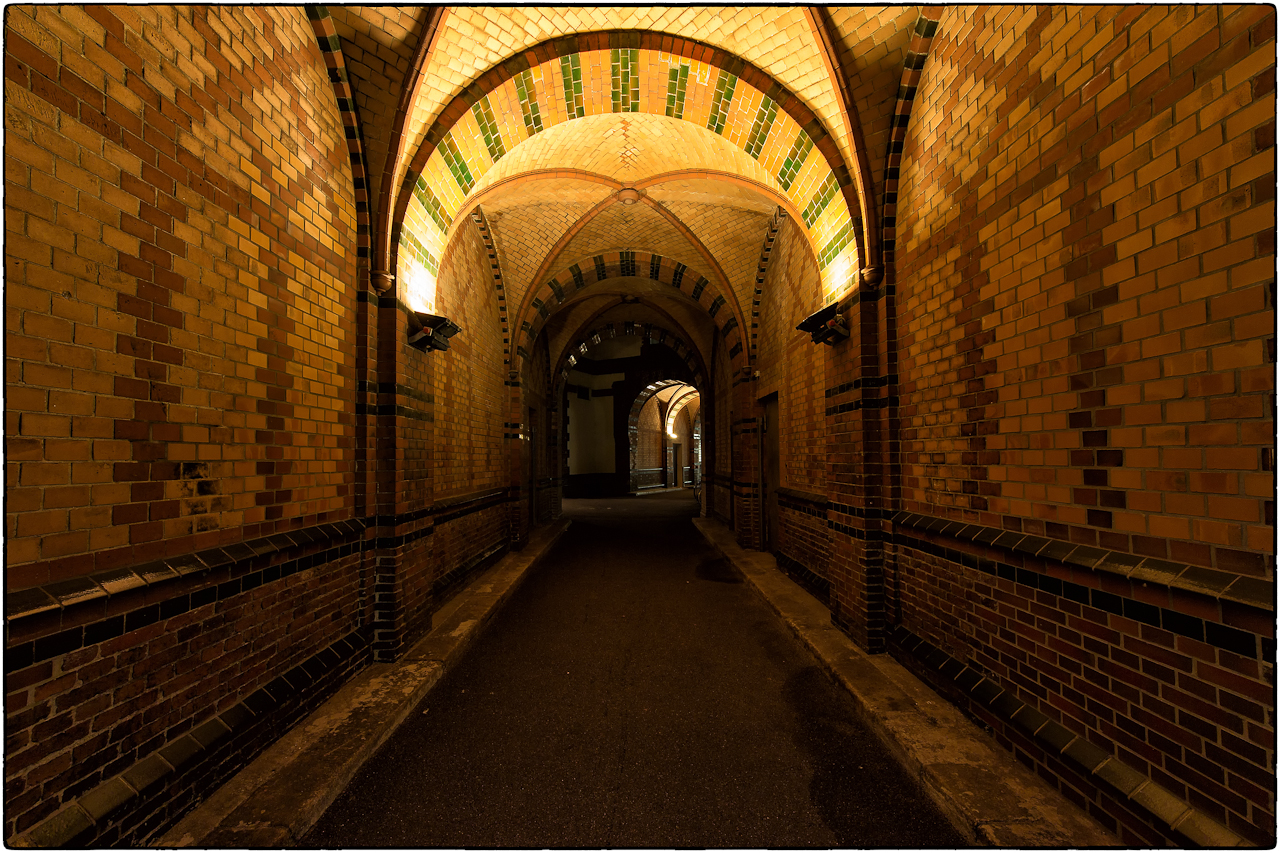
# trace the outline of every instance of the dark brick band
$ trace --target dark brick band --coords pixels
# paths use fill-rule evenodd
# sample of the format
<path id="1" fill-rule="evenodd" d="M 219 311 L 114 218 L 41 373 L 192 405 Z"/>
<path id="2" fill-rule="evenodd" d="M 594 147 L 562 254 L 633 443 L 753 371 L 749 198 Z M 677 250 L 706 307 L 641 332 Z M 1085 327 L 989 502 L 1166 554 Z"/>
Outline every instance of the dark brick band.
<path id="1" fill-rule="evenodd" d="M 261 586 L 362 551 L 399 548 L 435 532 L 435 527 L 511 501 L 509 489 L 499 489 L 443 501 L 425 509 L 395 517 L 379 517 L 325 524 L 150 563 L 130 569 L 109 570 L 85 577 L 6 594 L 6 620 L 10 636 L 31 637 L 6 648 L 5 671 L 11 673 L 71 651 L 100 643 L 204 605 L 227 599 Z M 107 599 L 138 606 L 87 623 L 80 615 L 87 605 Z M 430 524 L 408 534 L 362 538 L 367 529 L 408 524 L 430 518 Z M 174 583 L 174 593 L 157 602 L 157 591 Z M 462 576 L 475 568 L 463 566 Z M 488 559 L 490 551 L 473 563 Z M 457 577 L 457 568 L 446 577 Z"/>

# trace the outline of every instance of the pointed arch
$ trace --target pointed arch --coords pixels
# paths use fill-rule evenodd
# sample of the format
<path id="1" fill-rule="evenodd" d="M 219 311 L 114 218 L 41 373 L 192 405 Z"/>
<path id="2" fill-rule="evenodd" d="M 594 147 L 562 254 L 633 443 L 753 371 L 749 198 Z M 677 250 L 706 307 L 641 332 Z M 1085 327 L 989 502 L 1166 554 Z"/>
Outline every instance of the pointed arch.
<path id="1" fill-rule="evenodd" d="M 685 362 L 696 384 L 705 384 L 707 372 L 701 352 L 680 332 L 674 331 L 665 324 L 623 321 L 593 325 L 589 331 L 573 336 L 573 343 L 560 354 L 552 372 L 557 388 L 561 388 L 579 356 L 585 356 L 605 340 L 612 340 L 622 336 L 637 336 L 644 342 L 666 346 L 671 349 Z"/>
<path id="2" fill-rule="evenodd" d="M 397 108 L 392 120 L 391 131 L 380 184 L 381 189 L 374 208 L 372 241 L 371 276 L 378 292 L 388 290 L 393 282 L 395 254 L 394 247 L 395 219 L 399 198 L 407 192 L 412 192 L 412 182 L 403 183 L 393 192 L 395 177 L 401 170 L 405 158 L 404 141 L 408 122 L 424 80 L 424 69 L 448 18 L 449 7 L 441 5 L 430 6 L 409 67 L 406 71 Z"/>
<path id="3" fill-rule="evenodd" d="M 823 274 L 825 296 L 829 301 L 847 292 L 856 282 L 864 253 L 862 203 L 849 206 L 849 172 L 831 134 L 803 102 L 758 68 L 722 50 L 666 34 L 613 31 L 573 35 L 537 45 L 490 69 L 443 109 L 414 156 L 401 193 L 393 221 L 402 229 L 414 199 L 423 209 L 413 226 L 424 232 L 415 235 L 429 252 L 442 253 L 447 232 L 485 173 L 514 147 L 552 126 L 588 115 L 645 112 L 700 124 L 707 132 L 729 139 L 764 168 L 798 214 Z M 602 52 L 615 61 L 582 62 L 582 55 Z M 666 100 L 649 93 L 668 91 Z M 611 92 L 611 102 L 601 101 L 604 92 Z"/>
<path id="4" fill-rule="evenodd" d="M 522 341 L 516 347 L 518 358 L 524 359 L 553 310 L 574 294 L 597 284 L 616 279 L 640 277 L 672 286 L 704 309 L 722 335 L 735 342 L 730 346 L 738 348 L 733 355 L 734 360 L 741 357 L 744 338 L 736 314 L 728 313 L 721 318 L 721 311 L 728 302 L 704 276 L 687 276 L 688 264 L 645 251 L 624 249 L 579 259 L 548 280 L 542 293 L 547 300 L 535 295 L 529 302 L 529 312 L 520 321 L 519 332 Z"/>

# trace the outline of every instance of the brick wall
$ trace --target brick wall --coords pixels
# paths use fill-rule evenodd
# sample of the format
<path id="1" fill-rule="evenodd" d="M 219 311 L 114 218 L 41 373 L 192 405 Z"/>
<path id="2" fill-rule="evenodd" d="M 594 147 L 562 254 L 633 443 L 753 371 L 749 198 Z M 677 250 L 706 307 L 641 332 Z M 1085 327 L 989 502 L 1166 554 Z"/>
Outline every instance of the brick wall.
<path id="1" fill-rule="evenodd" d="M 315 36 L 301 8 L 15 7 L 6 14 L 7 578 L 7 688 L 6 837 L 13 835 L 358 629 L 365 619 L 359 526 L 346 526 L 355 515 L 355 206 L 345 133 Z"/>
<path id="2" fill-rule="evenodd" d="M 464 329 L 452 339 L 449 351 L 428 354 L 431 372 L 428 385 L 422 390 L 432 396 L 433 428 L 431 451 L 424 462 L 430 472 L 432 500 L 437 504 L 447 504 L 501 491 L 505 500 L 508 483 L 504 463 L 509 441 L 503 438 L 504 406 L 509 393 L 504 383 L 504 344 L 494 288 L 477 284 L 494 280 L 485 247 L 474 225 L 468 220 L 459 225 L 459 233 L 441 267 L 437 309 Z M 432 563 L 437 577 L 447 576 L 475 556 L 474 552 L 487 553 L 506 544 L 507 530 L 497 521 L 502 513 L 491 509 L 449 523 L 449 535 L 455 539 L 449 548 L 443 539 L 436 539 Z M 437 522 L 435 537 L 441 536 L 445 529 Z"/>
<path id="3" fill-rule="evenodd" d="M 912 547 L 902 526 L 895 537 L 901 623 L 1245 837 L 1266 844 L 1274 834 L 1274 722 L 1266 705 L 1273 693 L 1273 591 L 1274 158 L 1274 9 L 1185 7 L 957 7 L 944 13 L 916 99 L 906 146 L 898 206 L 897 306 L 901 333 L 902 507 L 930 525 L 932 549 Z M 1064 769 L 993 718 L 998 734 L 1131 843 L 1166 843 L 1146 818 Z M 986 545 L 1016 543 L 1029 557 L 969 544 L 949 520 L 992 530 Z"/>
<path id="4" fill-rule="evenodd" d="M 1027 532 L 1261 577 L 1270 571 L 1258 553 L 1272 551 L 1271 444 L 1273 227 L 1274 223 L 1270 17 L 1264 11 L 1198 8 L 1129 10 L 1117 21 L 1110 10 L 1006 10 L 948 21 L 918 98 L 903 183 L 899 270 L 903 329 L 904 507 L 1004 526 L 1017 523 Z M 1007 94 L 994 98 L 986 88 L 999 83 Z"/>
<path id="5" fill-rule="evenodd" d="M 663 456 L 663 435 L 662 412 L 665 407 L 655 395 L 649 399 L 641 409 L 637 432 L 636 460 L 635 465 L 637 470 L 661 469 L 664 463 Z"/>
<path id="6" fill-rule="evenodd" d="M 354 206 L 350 184 L 328 179 L 347 170 L 345 139 L 335 111 L 319 107 L 333 100 L 306 20 L 277 20 L 265 10 L 209 15 L 171 10 L 89 7 L 88 11 L 16 8 L 7 20 L 8 162 L 8 465 L 8 584 L 17 588 L 75 577 L 91 564 L 109 568 L 349 513 L 351 462 L 343 445 L 351 430 Z M 167 79 L 188 80 L 168 56 L 201 73 L 179 86 Z M 275 145 L 250 132 L 256 126 L 276 128 Z M 280 55 L 267 64 L 259 41 Z"/>
<path id="7" fill-rule="evenodd" d="M 803 582 L 817 580 L 816 591 L 822 593 L 827 572 L 829 544 L 826 521 L 827 455 L 825 412 L 825 349 L 795 327 L 822 304 L 821 283 L 816 265 L 797 223 L 784 217 L 773 244 L 760 305 L 760 333 L 757 363 L 761 374 L 755 391 L 761 397 L 778 392 L 778 419 L 781 487 L 777 542 L 773 550 L 782 568 Z"/>

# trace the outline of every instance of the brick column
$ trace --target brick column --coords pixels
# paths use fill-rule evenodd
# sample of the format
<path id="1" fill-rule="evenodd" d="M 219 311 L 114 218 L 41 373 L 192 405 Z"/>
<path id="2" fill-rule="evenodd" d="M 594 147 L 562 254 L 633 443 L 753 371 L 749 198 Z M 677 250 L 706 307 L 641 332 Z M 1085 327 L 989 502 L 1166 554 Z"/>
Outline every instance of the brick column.
<path id="1" fill-rule="evenodd" d="M 436 388 L 436 373 L 440 368 L 430 353 L 421 353 L 406 347 L 408 319 L 398 300 L 388 294 L 378 301 L 378 382 L 376 398 L 376 496 L 373 531 L 376 541 L 374 560 L 373 648 L 375 661 L 393 661 L 430 627 L 433 606 L 431 537 L 434 521 L 426 510 L 432 505 L 431 450 L 435 400 L 430 392 L 407 390 Z M 421 448 L 410 458 L 409 449 L 414 447 Z"/>
<path id="2" fill-rule="evenodd" d="M 828 528 L 831 540 L 830 599 L 832 621 L 868 652 L 882 652 L 885 647 L 886 616 L 885 601 L 885 493 L 887 462 L 886 428 L 888 382 L 882 371 L 880 302 L 886 293 L 865 281 L 860 290 L 841 303 L 851 338 L 828 349 L 826 403 Z"/>

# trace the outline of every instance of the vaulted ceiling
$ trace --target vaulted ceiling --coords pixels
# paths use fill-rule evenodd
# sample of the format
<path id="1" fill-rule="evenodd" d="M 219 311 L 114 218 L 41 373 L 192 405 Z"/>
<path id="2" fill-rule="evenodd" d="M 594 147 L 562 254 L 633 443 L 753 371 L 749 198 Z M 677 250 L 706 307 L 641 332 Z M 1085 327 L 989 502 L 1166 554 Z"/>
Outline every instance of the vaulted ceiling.
<path id="1" fill-rule="evenodd" d="M 486 222 L 504 285 L 513 338 L 524 323 L 547 335 L 554 364 L 607 316 L 668 327 L 708 365 L 715 331 L 742 356 L 762 264 L 781 220 L 791 218 L 819 264 L 826 301 L 858 287 L 860 269 L 881 264 L 895 123 L 918 58 L 920 12 L 937 19 L 929 7 L 427 7 L 332 6 L 311 12 L 331 32 L 330 63 L 351 87 L 346 119 L 363 164 L 370 270 L 398 274 L 412 261 L 435 273 L 459 230 Z"/>

